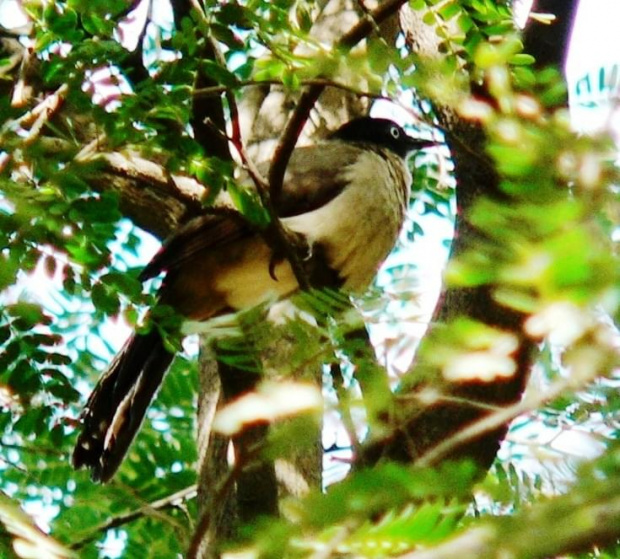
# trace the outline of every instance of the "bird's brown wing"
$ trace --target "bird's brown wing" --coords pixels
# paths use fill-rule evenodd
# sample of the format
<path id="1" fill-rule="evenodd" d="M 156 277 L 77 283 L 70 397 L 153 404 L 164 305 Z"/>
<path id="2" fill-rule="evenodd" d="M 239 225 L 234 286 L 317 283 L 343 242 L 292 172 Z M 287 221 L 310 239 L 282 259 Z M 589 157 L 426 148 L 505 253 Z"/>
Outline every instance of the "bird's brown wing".
<path id="1" fill-rule="evenodd" d="M 355 161 L 362 151 L 361 147 L 346 144 L 339 142 L 330 142 L 313 146 L 298 148 L 294 151 L 285 174 L 282 192 L 276 208 L 280 217 L 290 217 L 314 210 L 326 204 L 342 192 L 346 184 L 343 170 Z M 230 212 L 223 214 L 208 214 L 196 217 L 183 226 L 165 242 L 160 250 L 147 265 L 139 276 L 142 281 L 156 276 L 163 271 L 167 272 L 181 267 L 206 250 L 219 248 L 252 235 L 254 231 L 240 215 Z M 265 174 L 268 170 L 268 164 L 262 164 L 259 169 Z M 317 185 L 317 176 L 322 180 Z"/>
<path id="2" fill-rule="evenodd" d="M 192 219 L 183 226 L 172 236 L 166 240 L 159 251 L 146 266 L 138 278 L 143 281 L 156 276 L 162 272 L 176 269 L 191 261 L 195 256 L 206 249 L 219 247 L 251 235 L 252 231 L 248 224 L 237 214 L 228 213 L 224 214 L 205 214 Z"/>
<path id="3" fill-rule="evenodd" d="M 285 174 L 281 195 L 277 203 L 276 209 L 280 217 L 290 217 L 312 211 L 327 204 L 342 192 L 346 185 L 346 168 L 353 164 L 363 152 L 363 147 L 333 141 L 307 147 L 297 148 L 293 153 Z"/>

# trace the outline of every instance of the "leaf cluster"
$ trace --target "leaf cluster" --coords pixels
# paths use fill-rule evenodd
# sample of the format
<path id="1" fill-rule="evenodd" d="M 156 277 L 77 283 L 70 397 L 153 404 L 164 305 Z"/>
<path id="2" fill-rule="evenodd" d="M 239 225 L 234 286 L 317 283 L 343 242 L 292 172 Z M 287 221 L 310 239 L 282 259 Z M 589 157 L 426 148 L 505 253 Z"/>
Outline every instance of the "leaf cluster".
<path id="1" fill-rule="evenodd" d="M 135 325 L 143 303 L 152 301 L 139 284 L 130 256 L 138 252 L 139 239 L 133 230 L 124 236 L 118 196 L 108 190 L 93 192 L 89 180 L 104 171 L 97 163 L 80 161 L 84 148 L 141 153 L 172 171 L 187 172 L 213 187 L 210 197 L 227 186 L 240 211 L 256 221 L 264 215 L 249 195 L 230 186 L 230 165 L 207 156 L 190 132 L 195 74 L 202 70 L 217 86 L 209 95 L 221 95 L 227 88 L 242 97 L 247 86 L 275 80 L 290 92 L 309 80 L 324 79 L 374 95 L 397 95 L 413 87 L 454 104 L 464 118 L 476 119 L 488 136 L 488 162 L 501 176 L 499 197 L 478 200 L 468 218 L 480 234 L 477 243 L 452 262 L 446 275 L 449 286 L 466 290 L 487 286 L 494 299 L 524 315 L 523 335 L 541 341 L 560 331 L 566 344 L 556 361 L 546 363 L 547 381 L 570 380 L 558 398 L 536 402 L 545 425 L 577 427 L 597 418 L 605 445 L 602 457 L 578 469 L 565 485 L 566 499 L 558 498 L 556 513 L 584 510 L 582 549 L 587 549 L 588 500 L 604 503 L 617 489 L 618 409 L 615 350 L 593 309 L 602 309 L 614 320 L 618 315 L 617 179 L 608 140 L 577 137 L 570 129 L 565 111 L 555 108 L 565 89 L 555 72 L 530 72 L 506 3 L 487 0 L 411 2 L 435 29 L 447 57 L 431 65 L 378 38 L 369 41 L 364 55 L 327 48 L 307 36 L 317 8 L 313 2 L 208 2 L 204 21 L 185 19 L 174 32 L 162 27 L 134 51 L 113 35 L 126 14 L 126 2 L 70 1 L 30 5 L 40 95 L 61 94 L 63 109 L 37 121 L 36 101 L 19 109 L 0 98 L 2 157 L 0 213 L 0 407 L 0 486 L 15 502 L 49 511 L 54 536 L 74 546 L 82 557 L 96 557 L 107 536 L 123 540 L 126 557 L 174 557 L 187 549 L 197 508 L 192 496 L 155 508 L 150 506 L 194 485 L 196 364 L 182 355 L 176 360 L 118 477 L 106 488 L 92 484 L 85 473 L 70 470 L 69 455 L 75 432 L 77 407 L 113 350 L 101 337 L 105 317 L 123 315 Z M 261 556 L 387 556 L 439 546 L 480 523 L 476 515 L 463 516 L 475 492 L 477 513 L 514 515 L 514 523 L 498 524 L 498 547 L 530 526 L 529 505 L 546 521 L 553 516 L 553 500 L 544 503 L 548 487 L 542 478 L 501 462 L 478 486 L 472 464 L 460 463 L 424 468 L 387 463 L 357 473 L 325 494 L 314 491 L 306 499 L 283 502 L 284 519 L 248 525 L 234 544 Z M 265 324 L 263 307 L 238 316 L 240 335 L 222 337 L 217 344 L 222 362 L 255 373 L 266 363 L 284 377 L 325 364 L 344 368 L 342 384 L 354 393 L 361 384 L 368 404 L 340 391 L 339 414 L 364 416 L 374 434 L 387 435 L 396 412 L 383 372 L 365 344 L 351 336 L 360 325 L 347 297 L 335 291 L 300 294 L 296 305 L 314 317 L 314 325 L 299 317 L 277 324 Z M 501 329 L 464 319 L 434 330 L 418 356 L 419 366 L 401 387 L 451 375 L 476 375 L 482 383 L 481 358 L 489 375 L 510 374 L 512 342 Z M 452 194 L 441 182 L 440 164 L 431 159 L 419 168 L 415 191 L 423 212 L 451 216 Z M 58 287 L 51 303 L 9 293 L 25 276 L 42 267 L 44 282 Z M 264 453 L 284 454 L 289 442 L 309 446 L 307 423 L 279 425 Z M 561 546 L 570 534 L 545 521 L 540 541 L 556 542 L 539 553 L 574 551 Z M 203 23 L 224 52 L 225 64 L 198 57 L 208 38 L 199 29 Z M 96 96 L 97 72 L 103 69 L 112 92 L 104 100 Z M 469 84 L 485 84 L 489 97 L 481 105 L 467 92 Z M 273 351 L 273 339 L 293 339 L 287 351 Z M 612 528 L 603 555 L 617 556 Z M 175 319 L 163 310 L 157 325 L 164 330 Z M 421 104 L 414 110 L 430 121 L 432 112 Z M 389 303 L 380 302 L 372 312 L 385 313 Z M 528 550 L 516 546 L 512 556 L 527 556 Z M 10 549 L 1 534 L 0 552 Z M 410 237 L 423 232 L 413 223 Z M 389 271 L 395 281 L 402 267 Z"/>

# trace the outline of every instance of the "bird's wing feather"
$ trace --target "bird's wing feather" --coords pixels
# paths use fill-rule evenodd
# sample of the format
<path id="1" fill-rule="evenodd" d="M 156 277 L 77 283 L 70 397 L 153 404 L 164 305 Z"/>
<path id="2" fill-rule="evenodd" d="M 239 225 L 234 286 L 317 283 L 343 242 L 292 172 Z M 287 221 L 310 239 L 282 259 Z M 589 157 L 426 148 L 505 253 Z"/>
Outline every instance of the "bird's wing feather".
<path id="1" fill-rule="evenodd" d="M 346 185 L 344 170 L 355 162 L 364 150 L 359 146 L 333 141 L 313 146 L 298 148 L 294 151 L 286 171 L 281 195 L 276 208 L 280 217 L 291 217 L 312 211 L 327 204 L 342 192 Z"/>
<path id="2" fill-rule="evenodd" d="M 164 243 L 159 251 L 141 272 L 140 277 L 142 281 L 156 276 L 163 271 L 169 271 L 179 267 L 190 260 L 197 254 L 205 249 L 218 247 L 242 238 L 251 233 L 251 228 L 237 215 L 221 214 L 205 214 L 192 219 L 184 225 Z"/>
<path id="3" fill-rule="evenodd" d="M 174 356 L 165 349 L 163 338 L 156 328 L 145 334 L 135 334 L 127 341 L 98 382 L 89 399 L 82 414 L 83 427 L 76 444 L 73 455 L 73 464 L 75 468 L 86 466 L 92 469 L 92 479 L 106 481 L 112 477 L 122 461 L 143 420 L 147 408 L 152 400 Z"/>
<path id="4" fill-rule="evenodd" d="M 280 217 L 291 217 L 314 210 L 326 204 L 340 194 L 346 185 L 342 171 L 356 160 L 363 151 L 361 147 L 340 142 L 330 142 L 313 146 L 298 148 L 294 151 L 285 176 L 281 195 L 277 205 L 277 212 Z M 252 234 L 253 230 L 241 216 L 229 212 L 225 214 L 208 214 L 196 217 L 180 228 L 178 232 L 168 239 L 159 251 L 147 265 L 139 276 L 142 281 L 151 278 L 164 271 L 173 270 L 192 260 L 198 253 L 206 249 L 220 247 Z M 264 173 L 268 170 L 268 164 L 262 164 L 259 169 Z M 317 183 L 317 176 L 322 180 Z"/>

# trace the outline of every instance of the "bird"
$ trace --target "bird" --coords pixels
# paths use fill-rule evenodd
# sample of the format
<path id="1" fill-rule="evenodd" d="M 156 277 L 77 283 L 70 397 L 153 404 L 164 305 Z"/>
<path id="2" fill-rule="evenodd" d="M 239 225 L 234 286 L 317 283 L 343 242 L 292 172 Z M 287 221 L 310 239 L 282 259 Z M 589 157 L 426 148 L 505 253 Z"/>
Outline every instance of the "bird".
<path id="1" fill-rule="evenodd" d="M 303 237 L 310 250 L 319 251 L 343 290 L 352 293 L 361 292 L 369 286 L 381 264 L 395 245 L 404 222 L 410 196 L 411 178 L 407 162 L 409 154 L 433 146 L 438 142 L 410 137 L 402 127 L 391 120 L 366 116 L 354 119 L 344 124 L 324 140 L 312 145 L 293 149 L 275 209 L 284 228 Z M 286 298 L 299 289 L 298 281 L 288 260 L 276 254 L 262 236 L 239 215 L 207 213 L 189 221 L 168 239 L 139 275 L 142 281 L 164 274 L 156 304 L 169 305 L 185 321 L 208 321 L 229 312 L 249 308 L 269 300 Z M 133 333 L 99 379 L 81 414 L 81 428 L 72 457 L 74 468 L 87 467 L 94 481 L 107 482 L 118 470 L 174 357 L 173 350 L 167 347 L 159 329 L 152 328 L 145 333 Z"/>

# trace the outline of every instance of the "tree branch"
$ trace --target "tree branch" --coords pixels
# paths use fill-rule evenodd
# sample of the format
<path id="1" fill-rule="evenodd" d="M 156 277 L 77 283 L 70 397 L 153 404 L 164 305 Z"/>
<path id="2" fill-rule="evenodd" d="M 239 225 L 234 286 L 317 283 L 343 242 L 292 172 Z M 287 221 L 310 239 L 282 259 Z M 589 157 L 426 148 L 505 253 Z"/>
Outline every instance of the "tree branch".
<path id="1" fill-rule="evenodd" d="M 550 13 L 555 16 L 555 20 L 550 24 L 542 23 L 535 19 L 530 18 L 525 28 L 523 36 L 525 51 L 534 56 L 538 67 L 542 68 L 553 64 L 563 70 L 566 59 L 570 37 L 579 2 L 562 0 L 536 0 L 532 8 L 532 12 Z"/>
<path id="2" fill-rule="evenodd" d="M 464 427 L 446 438 L 438 441 L 433 447 L 429 448 L 415 460 L 415 465 L 421 467 L 429 467 L 455 452 L 458 448 L 482 437 L 487 434 L 496 432 L 520 415 L 537 409 L 546 403 L 551 402 L 570 391 L 577 391 L 584 388 L 596 379 L 610 376 L 616 368 L 620 351 L 615 345 L 613 333 L 609 332 L 609 326 L 600 322 L 590 331 L 586 331 L 582 337 L 586 348 L 593 337 L 602 341 L 599 347 L 599 367 L 593 366 L 588 370 L 582 371 L 574 370 L 570 376 L 557 379 L 549 388 L 542 392 L 533 392 L 520 401 L 510 406 L 500 407 L 494 411 L 483 416 L 477 421 Z M 476 406 L 480 402 L 461 402 L 459 406 Z M 579 348 L 579 341 L 573 345 L 573 349 Z"/>
<path id="3" fill-rule="evenodd" d="M 281 80 L 270 79 L 264 80 L 241 80 L 232 85 L 223 86 L 219 85 L 198 89 L 193 92 L 194 97 L 200 98 L 205 97 L 219 96 L 221 93 L 225 93 L 232 90 L 250 87 L 279 86 L 285 88 Z M 319 86 L 326 88 L 332 88 L 347 92 L 359 97 L 366 97 L 375 100 L 385 100 L 394 102 L 394 100 L 388 96 L 358 89 L 354 87 L 328 79 L 318 78 L 301 80 L 300 84 L 302 87 Z M 400 104 L 404 110 L 411 109 L 403 104 Z"/>
<path id="4" fill-rule="evenodd" d="M 406 427 L 388 440 L 369 445 L 362 458 L 362 463 L 373 463 L 381 457 L 407 462 L 423 459 L 424 464 L 447 458 L 471 458 L 484 472 L 493 461 L 512 415 L 507 412 L 503 422 L 493 420 L 483 429 L 474 425 L 483 425 L 490 412 L 487 406 L 508 408 L 517 405 L 523 393 L 536 350 L 535 342 L 522 330 L 526 314 L 505 306 L 494 299 L 494 285 L 483 285 L 475 287 L 449 287 L 443 292 L 435 312 L 435 321 L 448 324 L 458 317 L 466 317 L 512 335 L 519 345 L 513 355 L 516 370 L 510 378 L 498 378 L 491 382 L 469 381 L 454 382 L 444 378 L 440 370 L 424 370 L 424 387 L 416 382 L 418 367 L 414 367 L 408 372 L 409 396 L 423 394 L 425 386 L 441 395 L 435 405 L 419 406 L 409 413 Z M 482 197 L 498 201 L 506 200 L 500 186 L 501 178 L 485 152 L 486 136 L 482 127 L 459 116 L 452 107 L 438 106 L 436 110 L 452 153 L 457 181 L 457 214 L 455 235 L 450 258 L 460 255 L 474 247 L 482 234 L 469 220 L 470 211 Z M 406 32 L 410 43 L 430 57 L 439 55 L 437 37 L 424 38 L 433 32 L 423 21 L 423 14 L 410 10 Z M 556 53 L 564 52 L 567 47 L 565 43 Z M 421 349 L 428 343 L 428 337 L 422 341 Z M 572 2 L 564 2 L 567 10 Z"/>
<path id="5" fill-rule="evenodd" d="M 192 97 L 192 113 L 190 121 L 196 140 L 210 156 L 214 156 L 226 161 L 232 160 L 225 134 L 226 128 L 226 122 L 223 105 L 220 98 L 202 98 Z M 197 54 L 199 60 L 196 77 L 194 84 L 194 90 L 218 85 L 213 79 L 205 73 L 199 61 L 203 59 L 219 62 L 225 66 L 216 44 L 211 37 L 209 26 L 202 7 L 197 0 L 176 0 L 173 4 L 177 29 L 181 30 L 181 20 L 191 14 L 197 25 L 197 29 L 202 33 L 204 41 Z"/>
<path id="6" fill-rule="evenodd" d="M 10 135 L 30 127 L 25 137 L 21 140 L 23 144 L 27 146 L 32 144 L 39 138 L 43 128 L 50 119 L 60 108 L 69 90 L 68 84 L 63 84 L 54 93 L 47 96 L 32 109 L 23 115 L 18 119 L 7 122 L 2 128 L 0 132 L 0 145 L 4 145 Z M 0 173 L 9 161 L 11 156 L 8 156 L 0 162 Z"/>
<path id="7" fill-rule="evenodd" d="M 136 154 L 115 152 L 102 153 L 83 152 L 72 164 L 77 166 L 81 175 L 87 177 L 90 185 L 97 190 L 118 192 L 120 196 L 120 207 L 123 212 L 142 228 L 160 238 L 165 238 L 183 221 L 204 211 L 202 201 L 208 193 L 208 188 L 189 177 L 169 174 L 164 166 L 146 159 Z"/>
<path id="8" fill-rule="evenodd" d="M 91 530 L 91 534 L 71 544 L 70 548 L 76 550 L 83 548 L 85 545 L 101 536 L 101 534 L 108 530 L 122 526 L 143 517 L 150 515 L 154 511 L 158 511 L 177 506 L 181 503 L 195 498 L 197 493 L 197 485 L 194 484 L 173 494 L 145 505 L 135 510 L 115 516 Z"/>
<path id="9" fill-rule="evenodd" d="M 236 461 L 233 467 L 220 480 L 218 487 L 213 490 L 214 496 L 212 502 L 219 505 L 227 500 L 235 485 L 243 474 L 255 461 L 260 462 L 260 455 L 266 440 L 261 439 L 257 445 L 244 448 L 242 453 L 236 456 Z M 205 545 L 209 547 L 214 540 L 221 540 L 221 535 L 217 536 L 213 533 L 219 526 L 213 510 L 209 508 L 204 508 L 200 515 L 186 555 L 186 559 L 196 559 L 204 557 L 204 552 L 212 552 L 212 549 L 205 549 Z M 255 489 L 260 492 L 263 488 L 259 487 Z"/>

